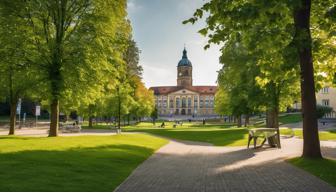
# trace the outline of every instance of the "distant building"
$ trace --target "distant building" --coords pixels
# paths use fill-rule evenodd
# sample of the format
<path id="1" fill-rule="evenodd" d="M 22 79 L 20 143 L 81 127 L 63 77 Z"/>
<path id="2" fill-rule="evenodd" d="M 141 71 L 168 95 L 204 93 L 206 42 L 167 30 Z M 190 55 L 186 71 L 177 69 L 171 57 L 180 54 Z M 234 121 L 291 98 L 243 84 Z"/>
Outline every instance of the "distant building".
<path id="1" fill-rule="evenodd" d="M 317 100 L 317 104 L 324 106 L 328 106 L 333 108 L 334 112 L 328 116 L 332 117 L 336 118 L 336 112 L 335 114 L 336 108 L 336 88 L 330 87 L 331 86 L 326 86 L 322 88 L 316 95 Z"/>
<path id="2" fill-rule="evenodd" d="M 158 112 L 159 116 L 211 116 L 216 115 L 214 111 L 214 102 L 217 86 L 193 86 L 192 69 L 193 69 L 191 61 L 188 58 L 186 49 L 184 49 L 182 59 L 178 62 L 177 71 L 177 86 L 165 86 L 151 87 L 150 89 L 154 91 L 155 98 L 155 102 Z"/>

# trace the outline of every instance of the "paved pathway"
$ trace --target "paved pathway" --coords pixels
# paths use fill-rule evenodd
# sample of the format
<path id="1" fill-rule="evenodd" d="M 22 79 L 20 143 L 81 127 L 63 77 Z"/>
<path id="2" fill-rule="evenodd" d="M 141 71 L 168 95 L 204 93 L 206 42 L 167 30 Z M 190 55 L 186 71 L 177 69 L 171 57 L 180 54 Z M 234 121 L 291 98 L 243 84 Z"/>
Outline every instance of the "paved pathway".
<path id="1" fill-rule="evenodd" d="M 292 191 L 299 192 L 315 192 L 319 191 L 323 192 L 336 191 L 336 189 L 318 178 L 285 162 L 284 159 L 291 157 L 300 156 L 302 149 L 302 140 L 292 138 L 282 140 L 283 149 L 248 149 L 241 147 L 215 147 L 200 143 L 172 141 L 147 160 L 134 171 L 116 190 L 118 192 L 130 192 L 134 191 L 141 192 L 178 192 L 182 191 L 191 192 L 213 192 L 217 191 L 248 192 L 252 191 L 263 192 L 278 192 Z M 322 145 L 329 147 L 325 151 L 326 155 L 332 154 L 336 159 L 336 142 L 322 142 Z"/>

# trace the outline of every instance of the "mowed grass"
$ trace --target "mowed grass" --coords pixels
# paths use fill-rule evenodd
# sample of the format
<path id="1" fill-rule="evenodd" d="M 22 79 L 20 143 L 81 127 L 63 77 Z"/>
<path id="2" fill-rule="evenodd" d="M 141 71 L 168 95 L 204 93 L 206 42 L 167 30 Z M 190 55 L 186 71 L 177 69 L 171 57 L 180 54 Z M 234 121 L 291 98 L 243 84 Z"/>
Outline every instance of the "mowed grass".
<path id="1" fill-rule="evenodd" d="M 128 132 L 142 132 L 173 139 L 193 141 L 210 143 L 216 146 L 243 146 L 247 145 L 248 137 L 248 129 L 253 127 L 246 128 L 244 127 L 238 128 L 232 124 L 228 124 L 208 123 L 205 125 L 199 122 L 183 123 L 183 126 L 179 125 L 174 128 L 173 127 L 174 122 L 165 122 L 165 128 L 160 128 L 161 122 L 154 125 L 148 122 L 143 122 L 135 126 L 131 126 L 123 127 L 122 130 Z M 290 129 L 281 129 L 280 131 L 281 135 L 294 135 L 293 131 Z M 110 129 L 110 125 L 99 124 L 92 127 L 95 129 Z M 257 141 L 261 141 L 261 139 Z"/>
<path id="2" fill-rule="evenodd" d="M 61 191 L 82 192 L 88 192 L 97 191 L 102 192 L 113 191 L 135 168 L 152 154 L 159 148 L 167 143 L 167 140 L 142 134 L 130 134 L 128 135 L 104 136 L 88 136 L 68 137 L 46 138 L 7 137 L 0 137 L 0 191 L 17 192 L 32 191 L 55 192 Z"/>
<path id="3" fill-rule="evenodd" d="M 297 158 L 293 158 L 295 159 L 290 159 L 289 162 L 294 165 L 305 170 L 327 182 L 336 187 L 336 176 L 335 172 L 336 168 L 336 162 L 335 160 L 325 159 L 315 159 Z"/>
<path id="4" fill-rule="evenodd" d="M 336 130 L 331 130 L 333 131 L 321 131 L 319 132 L 319 136 L 320 140 L 324 141 L 327 140 L 336 140 Z M 281 134 L 286 135 L 292 135 L 294 132 L 294 135 L 302 139 L 303 137 L 303 133 L 302 129 L 282 129 Z"/>
<path id="5" fill-rule="evenodd" d="M 287 115 L 279 116 L 279 123 L 280 125 L 284 124 L 297 123 L 302 121 L 302 114 L 285 114 Z"/>
<path id="6" fill-rule="evenodd" d="M 238 128 L 231 125 L 225 125 L 211 124 L 203 125 L 195 123 L 185 123 L 181 126 L 179 125 L 175 128 L 172 127 L 173 123 L 169 123 L 165 123 L 167 127 L 163 128 L 159 128 L 160 124 L 161 123 L 157 123 L 154 127 L 152 123 L 141 123 L 136 126 L 130 126 L 123 129 L 129 132 L 144 132 L 160 136 L 181 140 L 187 140 L 192 141 L 205 142 L 210 143 L 217 146 L 243 146 L 247 144 L 248 134 L 248 130 L 244 128 Z"/>

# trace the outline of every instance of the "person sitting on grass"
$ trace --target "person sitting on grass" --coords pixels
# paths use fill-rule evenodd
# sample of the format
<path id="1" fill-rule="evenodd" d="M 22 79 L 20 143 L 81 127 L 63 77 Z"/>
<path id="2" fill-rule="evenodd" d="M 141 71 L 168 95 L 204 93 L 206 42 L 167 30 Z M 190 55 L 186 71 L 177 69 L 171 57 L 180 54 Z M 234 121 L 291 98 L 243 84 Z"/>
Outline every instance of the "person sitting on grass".
<path id="1" fill-rule="evenodd" d="M 165 128 L 165 122 L 162 122 L 162 125 L 161 123 L 160 128 Z"/>

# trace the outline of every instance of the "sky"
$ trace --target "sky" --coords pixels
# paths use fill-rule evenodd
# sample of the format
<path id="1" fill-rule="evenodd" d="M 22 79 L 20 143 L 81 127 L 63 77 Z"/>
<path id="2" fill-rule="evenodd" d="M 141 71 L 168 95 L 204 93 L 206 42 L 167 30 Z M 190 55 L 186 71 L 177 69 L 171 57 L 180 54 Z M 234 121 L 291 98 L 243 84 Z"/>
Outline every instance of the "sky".
<path id="1" fill-rule="evenodd" d="M 177 71 L 177 66 L 178 62 L 182 57 L 182 52 L 185 44 L 188 53 L 188 57 L 193 66 L 193 85 L 216 85 L 217 71 L 222 67 L 219 63 L 219 56 L 220 54 L 218 46 L 212 45 L 210 49 L 204 50 L 203 48 L 208 40 L 197 32 L 205 25 L 205 21 L 199 22 L 194 25 L 189 24 L 183 25 L 182 22 L 192 16 L 195 10 L 204 4 L 204 0 L 128 0 L 128 16 L 131 21 L 133 30 L 133 37 L 137 43 L 141 51 L 140 58 L 140 65 L 144 67 L 143 80 L 147 87 L 156 86 L 172 86 L 176 85 Z"/>

